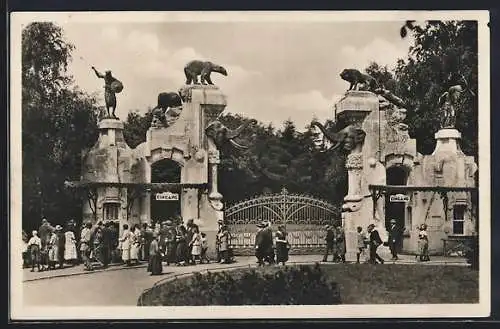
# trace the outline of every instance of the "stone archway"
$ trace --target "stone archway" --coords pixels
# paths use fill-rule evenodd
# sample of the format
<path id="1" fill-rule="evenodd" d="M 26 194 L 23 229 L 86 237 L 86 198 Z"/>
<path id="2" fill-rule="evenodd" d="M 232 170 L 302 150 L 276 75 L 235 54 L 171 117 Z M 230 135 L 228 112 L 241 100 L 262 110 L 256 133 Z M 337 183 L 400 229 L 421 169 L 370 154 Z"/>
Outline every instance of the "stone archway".
<path id="1" fill-rule="evenodd" d="M 181 215 L 181 193 L 174 192 L 165 190 L 166 191 L 156 191 L 150 194 L 150 210 L 151 218 L 155 221 L 161 221 Z M 151 183 L 181 183 L 181 174 L 182 168 L 178 163 L 171 159 L 165 158 L 151 164 Z"/>

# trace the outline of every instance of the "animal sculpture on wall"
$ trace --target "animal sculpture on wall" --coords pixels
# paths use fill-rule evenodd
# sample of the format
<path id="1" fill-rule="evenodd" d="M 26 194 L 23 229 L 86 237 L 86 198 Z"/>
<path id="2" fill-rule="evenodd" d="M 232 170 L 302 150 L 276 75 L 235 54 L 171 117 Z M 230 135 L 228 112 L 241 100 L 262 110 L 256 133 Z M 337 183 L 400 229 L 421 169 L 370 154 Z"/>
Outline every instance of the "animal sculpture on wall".
<path id="1" fill-rule="evenodd" d="M 379 87 L 376 79 L 367 74 L 362 74 L 359 70 L 355 69 L 345 69 L 340 73 L 340 77 L 344 80 L 350 83 L 350 86 L 348 90 L 363 90 L 374 91 Z"/>
<path id="2" fill-rule="evenodd" d="M 158 95 L 157 105 L 152 111 L 153 117 L 152 122 L 152 126 L 158 127 L 162 126 L 166 127 L 170 125 L 177 120 L 179 115 L 182 110 L 182 102 L 181 97 L 178 93 L 172 92 L 163 92 Z"/>
<path id="3" fill-rule="evenodd" d="M 246 122 L 237 128 L 233 130 L 231 130 L 228 128 L 217 119 L 209 124 L 205 130 L 206 135 L 211 138 L 214 143 L 218 149 L 224 149 L 228 142 L 235 148 L 239 150 L 244 150 L 248 149 L 248 146 L 242 145 L 233 140 L 240 135 L 247 126 L 254 124 L 255 120 L 251 120 Z"/>
<path id="4" fill-rule="evenodd" d="M 341 150 L 348 153 L 357 147 L 363 144 L 366 136 L 366 134 L 362 129 L 349 126 L 337 132 L 331 132 L 327 130 L 325 126 L 320 123 L 316 121 L 311 122 L 311 126 L 315 126 L 319 128 L 323 134 L 333 145 L 330 149 L 333 150 L 337 149 L 340 146 L 342 146 Z"/>
<path id="5" fill-rule="evenodd" d="M 225 68 L 221 66 L 208 61 L 193 60 L 186 64 L 184 68 L 184 72 L 186 77 L 186 85 L 193 84 L 199 84 L 198 80 L 198 76 L 200 76 L 200 80 L 202 85 L 207 85 L 205 84 L 213 85 L 213 83 L 210 76 L 212 72 L 215 72 L 227 76 L 228 74 Z"/>

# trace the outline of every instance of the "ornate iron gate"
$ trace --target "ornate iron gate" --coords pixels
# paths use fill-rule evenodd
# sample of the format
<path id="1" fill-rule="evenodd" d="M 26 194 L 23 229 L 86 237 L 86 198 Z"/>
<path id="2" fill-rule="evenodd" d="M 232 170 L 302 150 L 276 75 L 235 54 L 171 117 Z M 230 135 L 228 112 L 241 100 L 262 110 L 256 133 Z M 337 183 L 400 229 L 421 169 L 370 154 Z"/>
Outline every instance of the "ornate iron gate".
<path id="1" fill-rule="evenodd" d="M 288 240 L 291 246 L 290 254 L 299 254 L 316 253 L 324 251 L 326 231 L 323 226 L 332 224 L 336 219 L 340 219 L 340 210 L 325 201 L 303 195 L 289 194 L 285 188 L 280 194 L 265 195 L 237 203 L 227 208 L 224 214 L 226 223 L 232 236 L 231 243 L 235 255 L 246 255 L 254 253 L 255 234 L 257 229 L 256 224 L 263 221 L 270 221 L 274 231 L 278 225 L 284 225 L 288 234 Z"/>

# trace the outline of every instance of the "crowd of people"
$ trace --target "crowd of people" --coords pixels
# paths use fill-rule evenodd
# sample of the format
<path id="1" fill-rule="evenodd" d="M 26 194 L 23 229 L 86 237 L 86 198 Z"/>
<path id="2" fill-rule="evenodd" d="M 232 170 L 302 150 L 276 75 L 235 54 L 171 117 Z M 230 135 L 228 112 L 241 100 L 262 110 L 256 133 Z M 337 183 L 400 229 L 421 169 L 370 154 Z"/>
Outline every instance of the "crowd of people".
<path id="1" fill-rule="evenodd" d="M 43 217 L 41 225 L 38 230 L 33 230 L 30 239 L 23 231 L 23 242 L 25 246 L 23 252 L 24 267 L 31 267 L 32 272 L 36 268 L 40 271 L 52 270 L 63 268 L 67 265 L 83 264 L 86 271 L 92 271 L 96 262 L 100 268 L 105 268 L 112 263 L 117 263 L 132 266 L 144 261 L 148 262 L 148 271 L 154 274 L 161 274 L 162 263 L 184 266 L 211 261 L 207 255 L 208 245 L 206 234 L 200 231 L 193 219 L 188 220 L 184 226 L 181 217 L 161 222 L 137 224 L 130 227 L 125 223 L 120 234 L 118 223 L 107 221 L 94 224 L 87 222 L 78 229 L 74 220 L 67 222 L 64 229 L 61 225 L 52 226 L 47 219 Z M 228 263 L 234 260 L 230 246 L 230 236 L 226 226 L 219 222 L 219 230 L 216 236 L 217 261 L 221 263 Z"/>
<path id="2" fill-rule="evenodd" d="M 69 265 L 73 266 L 83 263 L 85 271 L 92 271 L 96 262 L 105 269 L 111 262 L 132 266 L 144 261 L 148 263 L 147 271 L 154 275 L 162 274 L 163 263 L 183 266 L 201 264 L 210 262 L 207 252 L 209 244 L 207 237 L 191 219 L 184 224 L 181 217 L 160 222 L 137 224 L 130 227 L 124 223 L 120 234 L 118 223 L 109 221 L 95 223 L 85 222 L 79 230 L 74 220 L 69 221 L 64 228 L 60 225 L 52 226 L 45 217 L 38 230 L 33 230 L 30 239 L 23 231 L 23 241 L 25 245 L 23 252 L 24 265 L 38 271 L 53 270 Z M 257 225 L 257 233 L 255 239 L 255 255 L 259 266 L 266 264 L 285 264 L 289 258 L 290 245 L 285 227 L 280 225 L 274 233 L 270 222 L 262 222 Z M 389 246 L 393 260 L 397 260 L 398 243 L 404 229 L 397 226 L 395 220 L 391 220 L 388 230 L 389 241 L 384 243 L 374 225 L 370 223 L 365 233 L 361 227 L 357 227 L 357 257 L 356 262 L 360 264 L 360 258 L 369 250 L 368 263 L 385 263 L 377 252 L 378 247 L 385 244 Z M 346 242 L 344 230 L 339 222 L 333 225 L 326 225 L 324 263 L 331 252 L 333 262 L 346 262 Z M 223 221 L 219 220 L 217 233 L 215 239 L 216 261 L 220 263 L 230 263 L 234 261 L 231 245 L 231 234 Z M 415 257 L 420 261 L 429 261 L 427 225 L 423 224 L 419 227 L 419 253 Z"/>

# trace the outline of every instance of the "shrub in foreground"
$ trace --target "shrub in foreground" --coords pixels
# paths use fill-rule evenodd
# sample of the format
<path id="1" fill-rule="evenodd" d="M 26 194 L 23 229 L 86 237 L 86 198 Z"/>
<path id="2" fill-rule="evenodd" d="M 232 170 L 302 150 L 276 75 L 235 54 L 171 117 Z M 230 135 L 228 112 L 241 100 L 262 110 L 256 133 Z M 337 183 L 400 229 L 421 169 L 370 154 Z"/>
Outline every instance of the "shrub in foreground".
<path id="1" fill-rule="evenodd" d="M 193 277 L 186 279 L 175 280 L 158 287 L 144 300 L 144 304 L 155 306 L 165 305 L 172 306 L 230 305 L 327 305 L 340 304 L 341 300 L 338 285 L 327 281 L 327 277 L 317 263 L 316 266 L 285 267 L 276 271 L 255 270 L 219 272 L 205 274 L 195 273 Z"/>

